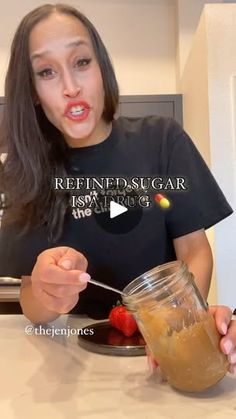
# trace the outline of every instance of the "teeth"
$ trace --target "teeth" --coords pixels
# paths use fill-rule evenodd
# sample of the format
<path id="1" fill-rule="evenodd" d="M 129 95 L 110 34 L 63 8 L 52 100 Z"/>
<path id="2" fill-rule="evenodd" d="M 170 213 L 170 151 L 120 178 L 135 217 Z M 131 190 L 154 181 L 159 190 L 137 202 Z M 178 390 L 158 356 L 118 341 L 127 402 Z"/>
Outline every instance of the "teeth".
<path id="1" fill-rule="evenodd" d="M 74 106 L 70 109 L 70 113 L 74 116 L 80 115 L 82 112 L 83 114 L 84 108 L 80 106 Z"/>

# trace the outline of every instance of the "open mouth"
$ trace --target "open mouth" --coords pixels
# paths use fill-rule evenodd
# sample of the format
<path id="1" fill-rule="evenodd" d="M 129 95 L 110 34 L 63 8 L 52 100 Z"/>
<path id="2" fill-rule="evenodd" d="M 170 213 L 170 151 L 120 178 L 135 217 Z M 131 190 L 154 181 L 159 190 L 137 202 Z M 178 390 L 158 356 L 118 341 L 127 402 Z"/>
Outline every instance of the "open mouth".
<path id="1" fill-rule="evenodd" d="M 85 108 L 80 106 L 74 106 L 70 109 L 70 113 L 71 115 L 76 117 L 77 116 L 81 115 L 85 110 Z"/>
<path id="2" fill-rule="evenodd" d="M 83 100 L 76 102 L 69 102 L 66 107 L 64 114 L 64 116 L 74 121 L 82 121 L 86 119 L 87 119 L 91 109 L 89 105 L 86 101 L 81 101 Z"/>

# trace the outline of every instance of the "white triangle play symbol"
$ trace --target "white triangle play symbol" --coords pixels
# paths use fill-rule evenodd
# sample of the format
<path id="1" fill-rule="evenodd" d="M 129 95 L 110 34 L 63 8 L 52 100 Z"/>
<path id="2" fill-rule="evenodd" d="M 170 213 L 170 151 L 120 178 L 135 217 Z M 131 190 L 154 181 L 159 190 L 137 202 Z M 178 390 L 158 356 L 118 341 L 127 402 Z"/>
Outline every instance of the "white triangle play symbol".
<path id="1" fill-rule="evenodd" d="M 110 217 L 111 219 L 116 217 L 129 210 L 125 207 L 113 201 L 111 201 L 110 204 Z"/>

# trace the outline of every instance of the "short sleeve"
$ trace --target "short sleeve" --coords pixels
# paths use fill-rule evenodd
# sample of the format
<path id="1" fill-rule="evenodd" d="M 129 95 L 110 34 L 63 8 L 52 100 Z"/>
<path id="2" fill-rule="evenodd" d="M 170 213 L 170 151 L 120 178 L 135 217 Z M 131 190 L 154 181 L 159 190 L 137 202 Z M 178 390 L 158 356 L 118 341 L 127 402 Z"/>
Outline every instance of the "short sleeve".
<path id="1" fill-rule="evenodd" d="M 184 131 L 181 131 L 173 141 L 167 168 L 168 176 L 179 177 L 183 177 L 185 181 L 186 190 L 180 190 L 166 191 L 171 203 L 170 209 L 166 212 L 166 222 L 169 233 L 173 239 L 200 229 L 206 229 L 214 225 L 228 216 L 233 212 L 224 195 L 203 159 L 192 141 Z"/>

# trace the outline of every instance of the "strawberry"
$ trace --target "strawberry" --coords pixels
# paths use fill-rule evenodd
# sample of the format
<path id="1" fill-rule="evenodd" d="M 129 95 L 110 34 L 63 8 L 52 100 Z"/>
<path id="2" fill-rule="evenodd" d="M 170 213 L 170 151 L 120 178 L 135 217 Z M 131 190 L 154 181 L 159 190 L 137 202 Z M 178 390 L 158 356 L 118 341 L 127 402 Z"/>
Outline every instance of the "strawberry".
<path id="1" fill-rule="evenodd" d="M 125 306 L 121 305 L 116 305 L 111 311 L 109 315 L 109 319 L 112 326 L 117 329 L 121 331 L 126 337 L 130 337 L 135 333 L 138 328 L 137 324 L 134 318 L 128 311 Z"/>
<path id="2" fill-rule="evenodd" d="M 108 344 L 114 346 L 132 346 L 145 345 L 144 341 L 140 342 L 141 335 L 137 332 L 132 336 L 131 337 L 127 337 L 120 331 L 113 327 L 112 327 L 108 335 Z"/>
<path id="3" fill-rule="evenodd" d="M 109 331 L 108 340 L 109 345 L 118 346 L 122 346 L 123 340 L 124 340 L 124 336 L 121 332 L 114 328 L 113 328 Z"/>

